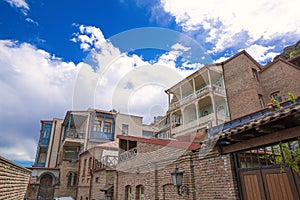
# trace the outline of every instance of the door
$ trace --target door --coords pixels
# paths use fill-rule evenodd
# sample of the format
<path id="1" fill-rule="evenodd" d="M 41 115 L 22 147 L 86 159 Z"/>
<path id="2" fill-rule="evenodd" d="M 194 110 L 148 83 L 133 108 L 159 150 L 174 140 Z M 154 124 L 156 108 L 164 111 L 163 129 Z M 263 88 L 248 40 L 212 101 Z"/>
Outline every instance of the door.
<path id="1" fill-rule="evenodd" d="M 47 174 L 45 176 L 44 174 L 40 181 L 39 196 L 40 200 L 52 200 L 53 198 L 54 190 L 53 183 L 53 179 L 51 175 Z"/>

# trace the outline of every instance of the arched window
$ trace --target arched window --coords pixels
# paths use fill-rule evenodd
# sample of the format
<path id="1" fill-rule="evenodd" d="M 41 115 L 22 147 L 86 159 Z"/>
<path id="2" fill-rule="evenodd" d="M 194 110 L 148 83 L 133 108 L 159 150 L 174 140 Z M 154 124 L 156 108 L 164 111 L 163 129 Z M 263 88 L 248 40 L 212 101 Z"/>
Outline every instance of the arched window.
<path id="1" fill-rule="evenodd" d="M 142 185 L 138 185 L 136 188 L 136 199 L 139 200 L 144 200 L 145 199 L 144 194 L 144 186 Z"/>
<path id="2" fill-rule="evenodd" d="M 67 186 L 71 186 L 72 180 L 72 174 L 70 171 L 67 176 Z"/>
<path id="3" fill-rule="evenodd" d="M 128 200 L 132 200 L 132 189 L 130 185 L 127 185 L 125 188 L 125 199 Z"/>
<path id="4" fill-rule="evenodd" d="M 77 173 L 74 173 L 73 180 L 73 184 L 74 186 L 77 185 Z"/>

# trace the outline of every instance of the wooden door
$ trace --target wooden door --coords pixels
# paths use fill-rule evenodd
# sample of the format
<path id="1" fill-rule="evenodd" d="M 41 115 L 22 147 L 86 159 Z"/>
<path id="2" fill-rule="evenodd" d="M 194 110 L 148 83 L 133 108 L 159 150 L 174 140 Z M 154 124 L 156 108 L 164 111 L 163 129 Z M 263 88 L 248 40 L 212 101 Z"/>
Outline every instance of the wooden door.
<path id="1" fill-rule="evenodd" d="M 53 179 L 51 175 L 47 174 L 45 175 L 41 178 L 40 183 L 39 194 L 40 200 L 52 200 L 53 198 L 54 190 L 53 183 Z"/>

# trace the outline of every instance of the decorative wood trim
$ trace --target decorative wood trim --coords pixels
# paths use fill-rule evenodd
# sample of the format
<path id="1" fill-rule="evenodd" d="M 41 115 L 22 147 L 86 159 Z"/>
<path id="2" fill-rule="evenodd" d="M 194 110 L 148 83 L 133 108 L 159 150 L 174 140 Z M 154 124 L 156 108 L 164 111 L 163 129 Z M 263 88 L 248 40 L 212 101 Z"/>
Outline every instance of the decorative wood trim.
<path id="1" fill-rule="evenodd" d="M 282 130 L 268 134 L 258 137 L 241 142 L 226 146 L 222 147 L 221 145 L 221 153 L 224 154 L 235 152 L 242 150 L 253 148 L 265 145 L 272 143 L 290 139 L 297 137 L 300 137 L 300 126 L 298 126 L 291 128 Z"/>

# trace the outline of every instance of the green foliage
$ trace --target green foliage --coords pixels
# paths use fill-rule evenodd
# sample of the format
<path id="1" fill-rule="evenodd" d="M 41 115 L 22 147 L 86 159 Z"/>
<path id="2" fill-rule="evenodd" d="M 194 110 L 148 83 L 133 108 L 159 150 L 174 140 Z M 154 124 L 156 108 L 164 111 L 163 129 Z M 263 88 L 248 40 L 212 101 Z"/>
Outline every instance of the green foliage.
<path id="1" fill-rule="evenodd" d="M 272 97 L 272 101 L 276 106 L 276 107 L 280 109 L 281 108 L 283 107 L 281 106 L 279 101 L 273 98 Z"/>
<path id="2" fill-rule="evenodd" d="M 288 92 L 289 97 L 288 100 L 293 101 L 291 102 L 295 103 L 297 99 L 294 94 L 290 92 L 289 94 Z"/>
<path id="3" fill-rule="evenodd" d="M 294 171 L 298 173 L 299 172 L 299 168 L 298 164 L 300 163 L 300 147 L 295 145 L 293 145 L 293 143 L 295 144 L 299 143 L 300 139 L 298 137 L 298 141 L 291 142 L 293 147 L 297 147 L 295 148 L 290 148 L 288 144 L 289 143 L 281 143 L 273 147 L 274 153 L 269 155 L 265 155 L 270 163 L 277 164 L 281 165 L 280 166 L 280 172 L 283 173 L 286 166 L 287 165 Z"/>

